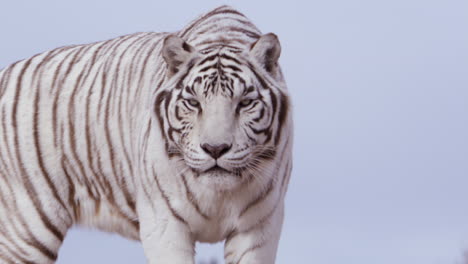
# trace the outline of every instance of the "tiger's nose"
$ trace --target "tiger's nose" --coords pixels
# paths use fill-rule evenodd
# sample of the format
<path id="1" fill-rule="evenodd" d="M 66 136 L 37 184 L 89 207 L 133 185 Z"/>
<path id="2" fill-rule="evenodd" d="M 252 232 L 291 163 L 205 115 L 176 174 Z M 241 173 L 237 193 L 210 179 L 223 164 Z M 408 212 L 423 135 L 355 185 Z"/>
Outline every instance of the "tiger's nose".
<path id="1" fill-rule="evenodd" d="M 220 157 L 231 149 L 232 145 L 225 144 L 213 145 L 205 143 L 206 144 L 202 144 L 201 147 L 205 152 L 215 159 L 219 158 Z"/>

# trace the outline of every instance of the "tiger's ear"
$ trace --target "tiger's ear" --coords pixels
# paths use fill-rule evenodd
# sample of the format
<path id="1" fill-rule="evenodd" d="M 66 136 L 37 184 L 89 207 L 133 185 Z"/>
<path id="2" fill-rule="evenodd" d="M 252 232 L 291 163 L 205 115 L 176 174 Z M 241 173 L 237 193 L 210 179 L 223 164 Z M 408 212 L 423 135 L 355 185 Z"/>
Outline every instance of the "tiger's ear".
<path id="1" fill-rule="evenodd" d="M 264 69 L 275 77 L 277 77 L 278 71 L 278 60 L 280 56 L 281 51 L 281 47 L 277 36 L 272 33 L 267 33 L 269 34 L 262 35 L 256 42 L 252 44 L 250 52 L 264 68 Z"/>
<path id="2" fill-rule="evenodd" d="M 170 35 L 165 38 L 163 44 L 162 51 L 162 55 L 168 67 L 168 73 L 170 77 L 179 71 L 181 65 L 182 65 L 188 61 L 195 50 L 195 49 L 187 43 L 181 38 L 175 35 Z"/>

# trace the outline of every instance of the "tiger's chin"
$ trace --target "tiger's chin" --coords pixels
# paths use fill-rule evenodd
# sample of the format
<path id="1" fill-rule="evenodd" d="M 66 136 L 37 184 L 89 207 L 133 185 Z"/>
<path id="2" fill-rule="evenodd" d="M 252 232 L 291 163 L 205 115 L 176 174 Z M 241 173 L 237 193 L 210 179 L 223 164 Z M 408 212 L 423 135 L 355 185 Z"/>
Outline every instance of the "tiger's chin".
<path id="1" fill-rule="evenodd" d="M 244 180 L 244 178 L 241 171 L 231 171 L 221 167 L 217 165 L 203 171 L 198 171 L 194 170 L 198 182 L 204 186 L 208 188 L 213 189 L 220 191 L 231 191 L 235 190 L 241 186 Z"/>

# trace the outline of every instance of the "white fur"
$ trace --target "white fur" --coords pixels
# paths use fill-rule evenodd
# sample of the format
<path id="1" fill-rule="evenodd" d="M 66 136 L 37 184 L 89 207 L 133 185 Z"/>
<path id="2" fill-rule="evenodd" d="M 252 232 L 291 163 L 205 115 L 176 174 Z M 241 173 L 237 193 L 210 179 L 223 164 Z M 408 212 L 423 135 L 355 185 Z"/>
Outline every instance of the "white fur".
<path id="1" fill-rule="evenodd" d="M 55 232 L 64 236 L 72 225 L 82 225 L 120 234 L 142 242 L 148 262 L 154 264 L 194 264 L 194 243 L 198 241 L 212 243 L 225 240 L 225 263 L 274 263 L 283 219 L 284 199 L 291 170 L 292 126 L 292 114 L 289 110 L 278 141 L 275 146 L 276 155 L 256 165 L 252 178 L 243 177 L 239 178 L 227 174 L 213 175 L 205 171 L 217 162 L 219 166 L 231 170 L 257 158 L 255 152 L 259 147 L 272 148 L 274 145 L 256 146 L 250 144 L 246 133 L 233 117 L 233 111 L 243 97 L 237 94 L 233 102 L 219 96 L 203 101 L 204 113 L 202 119 L 193 118 L 191 134 L 183 144 L 175 139 L 182 154 L 179 158 L 169 158 L 166 147 L 167 141 L 164 128 L 174 117 L 175 113 L 171 111 L 160 128 L 155 102 L 161 93 L 172 90 L 184 72 L 167 73 L 162 53 L 163 41 L 169 34 L 141 33 L 87 45 L 67 47 L 44 53 L 11 66 L 0 72 L 0 220 L 0 262 L 17 262 L 52 263 L 62 241 Z M 244 51 L 237 55 L 239 60 L 250 62 L 269 85 L 276 96 L 287 96 L 286 86 L 278 68 L 271 73 L 262 68 L 261 49 L 275 44 L 276 38 L 263 38 L 251 53 L 250 47 L 258 38 L 236 31 L 228 31 L 233 27 L 242 27 L 260 36 L 260 32 L 244 17 L 231 8 L 224 6 L 213 11 L 218 15 L 198 19 L 177 33 L 193 47 L 192 53 L 177 57 L 187 65 L 188 61 L 212 54 L 206 41 L 221 39 L 230 43 L 235 39 L 243 39 L 245 43 L 237 46 Z M 207 142 L 213 144 L 228 143 L 233 145 L 232 149 L 216 161 L 201 149 L 200 145 Z M 272 123 L 275 128 L 280 124 L 271 111 L 266 110 L 267 117 L 260 126 Z M 254 76 L 241 76 L 251 85 L 256 85 Z M 165 44 L 178 45 L 182 43 L 176 38 Z M 267 139 L 260 134 L 257 139 L 260 143 Z M 190 82 L 196 78 L 196 74 L 185 79 Z M 263 194 L 267 194 L 258 202 L 254 201 Z M 250 72 L 244 64 L 243 72 Z M 244 156 L 243 160 L 229 161 Z M 56 229 L 53 233 L 47 223 Z"/>

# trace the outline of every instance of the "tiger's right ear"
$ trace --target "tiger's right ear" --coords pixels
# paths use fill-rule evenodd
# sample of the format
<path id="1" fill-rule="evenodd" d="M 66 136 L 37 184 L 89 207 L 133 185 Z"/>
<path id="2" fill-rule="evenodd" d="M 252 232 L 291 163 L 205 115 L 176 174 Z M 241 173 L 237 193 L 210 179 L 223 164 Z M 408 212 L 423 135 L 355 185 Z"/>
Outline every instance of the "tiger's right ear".
<path id="1" fill-rule="evenodd" d="M 252 44 L 250 52 L 257 60 L 264 69 L 273 76 L 276 77 L 278 76 L 278 60 L 280 56 L 281 50 L 281 46 L 277 36 L 272 33 L 267 33 L 269 34 L 262 35 L 256 42 Z"/>
<path id="2" fill-rule="evenodd" d="M 168 73 L 170 77 L 179 71 L 181 65 L 182 65 L 188 61 L 195 50 L 195 49 L 187 43 L 181 38 L 175 35 L 170 35 L 165 38 L 163 44 L 162 51 L 162 55 L 168 67 Z"/>

